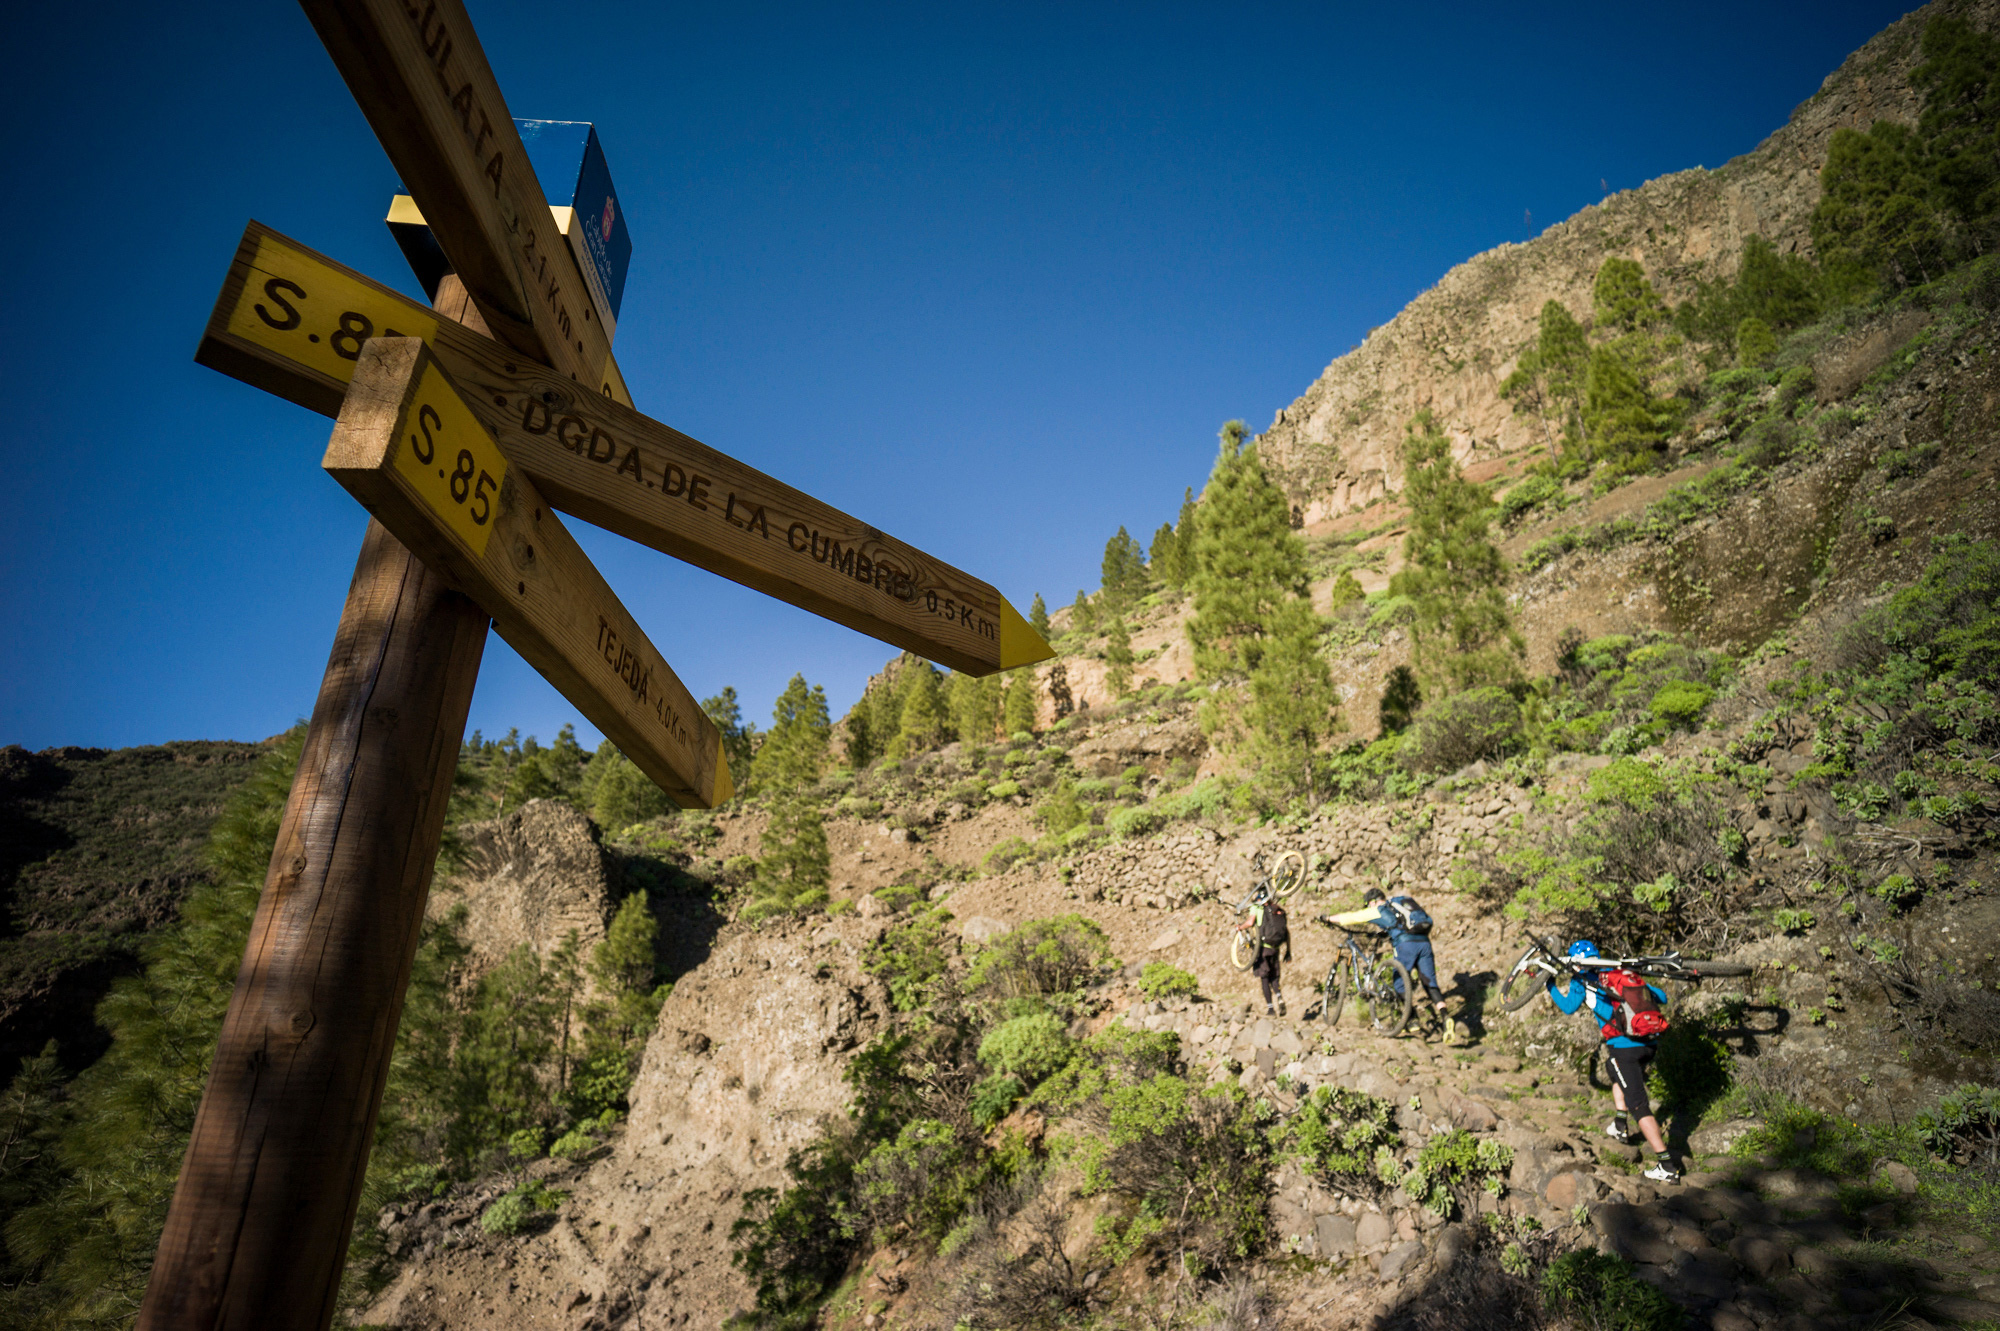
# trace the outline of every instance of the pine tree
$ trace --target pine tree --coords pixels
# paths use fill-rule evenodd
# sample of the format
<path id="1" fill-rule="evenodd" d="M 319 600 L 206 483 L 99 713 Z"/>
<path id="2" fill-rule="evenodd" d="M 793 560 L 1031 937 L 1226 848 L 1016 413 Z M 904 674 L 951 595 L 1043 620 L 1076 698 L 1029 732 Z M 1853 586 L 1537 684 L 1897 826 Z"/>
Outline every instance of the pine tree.
<path id="1" fill-rule="evenodd" d="M 1573 445 L 1582 438 L 1582 402 L 1590 349 L 1583 329 L 1560 302 L 1550 299 L 1541 307 L 1537 342 L 1521 354 L 1515 371 L 1504 381 L 1499 392 L 1519 406 L 1560 424 L 1560 436 L 1550 441 L 1553 450 L 1565 444 Z"/>
<path id="2" fill-rule="evenodd" d="M 601 743 L 586 770 L 582 794 L 598 827 L 614 832 L 652 818 L 670 815 L 676 807 L 663 791 L 608 739 Z M 728 757 L 728 739 L 724 738 L 724 756 Z"/>
<path id="3" fill-rule="evenodd" d="M 1149 561 L 1152 574 L 1168 587 L 1179 587 L 1183 580 L 1183 573 L 1179 540 L 1172 523 L 1162 523 L 1153 536 L 1149 549 Z"/>
<path id="4" fill-rule="evenodd" d="M 1606 259 L 1600 267 L 1593 284 L 1593 300 L 1597 327 L 1620 333 L 1631 333 L 1649 328 L 1664 320 L 1668 313 L 1664 303 L 1646 278 L 1639 262 L 1629 259 L 1613 257 Z"/>
<path id="5" fill-rule="evenodd" d="M 1305 545 L 1290 526 L 1290 510 L 1283 494 L 1267 478 L 1253 444 L 1246 446 L 1247 426 L 1235 420 L 1222 427 L 1220 452 L 1204 492 L 1196 540 L 1193 579 L 1194 614 L 1187 627 L 1197 667 L 1205 677 L 1252 673 L 1261 657 L 1265 636 L 1277 610 L 1286 600 L 1307 595 Z"/>
<path id="6" fill-rule="evenodd" d="M 822 818 L 812 794 L 827 757 L 831 732 L 824 690 L 795 675 L 774 706 L 772 727 L 752 764 L 758 791 L 771 799 L 771 815 L 763 834 L 752 902 L 743 915 L 749 919 L 822 905 L 827 899 L 830 859 Z"/>
<path id="7" fill-rule="evenodd" d="M 725 686 L 720 693 L 702 701 L 702 710 L 721 732 L 723 752 L 738 794 L 743 793 L 750 781 L 752 762 L 758 739 L 756 726 L 743 724 L 738 696 L 733 686 Z"/>
<path id="8" fill-rule="evenodd" d="M 1101 585 L 1105 604 L 1114 614 L 1131 604 L 1144 594 L 1148 578 L 1144 550 L 1122 525 L 1107 543 L 1101 563 Z"/>
<path id="9" fill-rule="evenodd" d="M 901 761 L 913 755 L 935 749 L 948 741 L 951 733 L 951 722 L 939 673 L 929 662 L 918 661 L 900 678 L 898 691 L 900 704 L 897 730 L 886 751 L 890 758 Z"/>
<path id="10" fill-rule="evenodd" d="M 951 727 L 968 747 L 986 744 L 993 739 L 1002 708 L 1002 679 L 998 674 L 981 678 L 955 672 L 948 679 L 945 692 Z"/>
<path id="11" fill-rule="evenodd" d="M 1108 667 L 1106 679 L 1107 687 L 1114 698 L 1122 698 L 1130 692 L 1132 668 L 1135 659 L 1125 619 L 1122 610 L 1113 610 L 1107 632 L 1107 644 L 1105 656 Z"/>
<path id="12" fill-rule="evenodd" d="M 1046 642 L 1052 638 L 1052 630 L 1045 601 L 1038 591 L 1033 598 L 1028 619 L 1030 625 Z"/>
<path id="13" fill-rule="evenodd" d="M 1175 529 L 1176 542 L 1179 552 L 1180 581 L 1177 585 L 1185 587 L 1196 571 L 1196 537 L 1199 525 L 1199 511 L 1192 487 L 1185 487 L 1183 501 L 1178 512 Z"/>
<path id="14" fill-rule="evenodd" d="M 1743 319 L 1738 326 L 1735 339 L 1737 365 L 1744 367 L 1760 368 L 1768 363 L 1778 350 L 1777 340 L 1769 325 L 1754 315 Z"/>
<path id="15" fill-rule="evenodd" d="M 795 674 L 774 704 L 772 727 L 759 748 L 752 764 L 752 783 L 759 794 L 784 796 L 810 788 L 820 776 L 825 761 L 831 730 L 825 693 L 821 686 L 808 686 L 802 675 Z"/>
<path id="16" fill-rule="evenodd" d="M 1415 605 L 1414 632 L 1419 673 L 1456 691 L 1492 683 L 1511 683 L 1519 677 L 1517 660 L 1525 644 L 1512 625 L 1505 598 L 1506 562 L 1488 536 L 1491 508 L 1487 487 L 1465 480 L 1451 454 L 1450 445 L 1427 410 L 1415 417 L 1403 444 L 1405 471 L 1404 501 L 1410 506 L 1410 527 L 1404 543 L 1405 567 L 1391 581 L 1391 593 L 1410 597 Z"/>
<path id="17" fill-rule="evenodd" d="M 1071 629 L 1088 634 L 1094 631 L 1097 625 L 1098 608 L 1087 593 L 1080 588 L 1073 604 L 1071 620 Z"/>
<path id="18" fill-rule="evenodd" d="M 1925 61 L 1912 72 L 1911 82 L 1926 93 L 1918 131 L 1924 142 L 1935 197 L 1968 232 L 1974 253 L 1987 249 L 1992 223 L 2000 210 L 2000 39 L 1978 30 L 1961 17 L 1940 15 L 1927 23 L 1921 43 Z"/>
<path id="19" fill-rule="evenodd" d="M 1279 608 L 1269 627 L 1266 646 L 1249 680 L 1250 702 L 1247 717 L 1251 732 L 1251 749 L 1259 782 L 1270 793 L 1284 798 L 1303 792 L 1315 806 L 1320 800 L 1314 757 L 1337 723 L 1337 696 L 1326 661 L 1319 651 L 1320 620 L 1306 600 L 1289 600 Z"/>
<path id="20" fill-rule="evenodd" d="M 1827 160 L 1821 172 L 1822 194 L 1810 221 L 1814 250 L 1831 281 L 1852 287 L 1858 277 L 1871 275 L 1898 287 L 1928 281 L 1943 271 L 1947 261 L 1943 217 L 1934 200 L 1929 164 L 1917 133 L 1891 121 L 1876 121 L 1865 134 L 1848 128 L 1836 130 L 1829 143 Z"/>
<path id="21" fill-rule="evenodd" d="M 1682 418 L 1683 406 L 1674 400 L 1656 397 L 1616 345 L 1593 347 L 1586 384 L 1584 419 L 1592 457 L 1609 464 L 1612 475 L 1645 470 L 1655 462 Z"/>
<path id="22" fill-rule="evenodd" d="M 1009 672 L 1011 681 L 1006 690 L 1003 717 L 1003 728 L 1008 735 L 1034 732 L 1039 706 L 1036 667 L 1024 666 Z"/>
<path id="23" fill-rule="evenodd" d="M 627 895 L 601 942 L 593 949 L 587 969 L 595 993 L 583 1011 L 583 1055 L 569 1084 L 569 1101 L 578 1117 L 593 1117 L 615 1109 L 622 1110 L 638 1070 L 640 1058 L 671 985 L 655 986 L 657 921 L 642 892 Z"/>

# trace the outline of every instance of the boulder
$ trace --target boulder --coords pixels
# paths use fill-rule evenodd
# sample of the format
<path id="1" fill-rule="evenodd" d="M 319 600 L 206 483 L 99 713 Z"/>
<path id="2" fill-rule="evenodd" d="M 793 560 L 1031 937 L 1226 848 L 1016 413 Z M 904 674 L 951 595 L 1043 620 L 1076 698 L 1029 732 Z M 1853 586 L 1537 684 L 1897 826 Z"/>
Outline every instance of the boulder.
<path id="1" fill-rule="evenodd" d="M 1385 1244 L 1395 1237 L 1395 1228 L 1389 1218 L 1377 1212 L 1370 1211 L 1362 1216 L 1355 1228 L 1357 1245 L 1364 1250 Z"/>
<path id="2" fill-rule="evenodd" d="M 1688 1136 L 1688 1146 L 1691 1153 L 1697 1155 L 1727 1155 L 1739 1139 L 1749 1132 L 1762 1126 L 1761 1121 L 1750 1119 L 1733 1119 L 1721 1123 L 1704 1126 Z"/>
<path id="3" fill-rule="evenodd" d="M 1730 1245 L 1730 1255 L 1757 1279 L 1767 1280 L 1782 1276 L 1789 1272 L 1792 1264 L 1789 1252 L 1779 1244 L 1769 1239 L 1745 1235 L 1734 1239 Z"/>
<path id="4" fill-rule="evenodd" d="M 969 946 L 981 947 L 1012 930 L 1006 922 L 990 917 L 974 915 L 964 920 L 960 927 L 962 940 Z"/>
<path id="5" fill-rule="evenodd" d="M 1338 1258 L 1353 1253 L 1358 1245 L 1357 1226 L 1353 1220 L 1341 1214 L 1326 1214 L 1318 1217 L 1314 1224 L 1314 1232 L 1319 1256 L 1323 1258 Z"/>
<path id="6" fill-rule="evenodd" d="M 1395 1246 L 1382 1257 L 1378 1270 L 1379 1278 L 1385 1283 L 1392 1282 L 1407 1272 L 1412 1271 L 1423 1257 L 1423 1245 L 1420 1240 L 1410 1239 Z"/>

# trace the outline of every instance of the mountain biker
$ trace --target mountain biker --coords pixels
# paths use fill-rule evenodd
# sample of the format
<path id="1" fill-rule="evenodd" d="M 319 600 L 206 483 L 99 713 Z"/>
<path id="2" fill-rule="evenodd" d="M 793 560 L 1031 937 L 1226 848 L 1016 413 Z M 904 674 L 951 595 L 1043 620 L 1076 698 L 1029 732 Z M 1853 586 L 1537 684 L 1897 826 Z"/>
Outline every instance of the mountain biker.
<path id="1" fill-rule="evenodd" d="M 1649 1023 L 1642 1019 L 1649 1012 L 1655 1019 L 1666 1000 L 1664 992 L 1628 972 L 1615 971 L 1596 976 L 1575 973 L 1567 986 L 1558 991 L 1553 977 L 1546 982 L 1549 999 L 1560 1012 L 1571 1015 L 1587 1003 L 1600 1025 L 1613 1083 L 1614 1117 L 1604 1131 L 1624 1145 L 1636 1144 L 1627 1118 L 1636 1119 L 1639 1132 L 1654 1154 L 1655 1162 L 1643 1176 L 1659 1183 L 1679 1183 L 1680 1174 L 1668 1152 L 1659 1122 L 1652 1112 L 1646 1086 L 1646 1066 L 1656 1057 L 1657 1031 L 1664 1028 L 1664 1019 Z M 1601 955 L 1594 942 L 1579 939 L 1566 950 L 1572 960 L 1593 960 Z M 1627 987 L 1614 983 L 1614 976 L 1633 982 Z"/>
<path id="2" fill-rule="evenodd" d="M 1280 950 L 1286 963 L 1291 960 L 1291 947 L 1287 915 L 1283 907 L 1266 892 L 1260 890 L 1252 904 L 1252 925 L 1258 945 L 1256 958 L 1251 967 L 1252 973 L 1258 977 L 1267 1015 L 1286 1016 L 1286 1007 L 1281 988 Z"/>
<path id="3" fill-rule="evenodd" d="M 1429 937 L 1430 917 L 1407 893 L 1389 898 L 1381 887 L 1370 887 L 1364 894 L 1362 908 L 1328 917 L 1333 923 L 1344 925 L 1373 925 L 1387 934 L 1397 959 L 1408 973 L 1422 984 L 1431 1008 L 1431 1021 L 1443 1023 L 1447 1034 L 1457 1033 L 1444 1014 L 1443 996 L 1436 977 L 1434 951 Z"/>

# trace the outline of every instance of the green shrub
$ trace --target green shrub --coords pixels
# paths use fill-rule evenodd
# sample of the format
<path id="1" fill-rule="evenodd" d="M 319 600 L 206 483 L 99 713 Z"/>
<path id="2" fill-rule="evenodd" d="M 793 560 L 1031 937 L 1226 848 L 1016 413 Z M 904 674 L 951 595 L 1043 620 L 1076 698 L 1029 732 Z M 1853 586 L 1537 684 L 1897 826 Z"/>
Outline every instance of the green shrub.
<path id="1" fill-rule="evenodd" d="M 995 800 L 1008 799 L 1020 794 L 1022 790 L 1021 784 L 1017 781 L 1009 779 L 994 784 L 988 787 L 986 792 L 988 796 Z"/>
<path id="2" fill-rule="evenodd" d="M 983 1131 L 989 1131 L 1014 1108 L 1026 1092 L 1020 1078 L 1002 1073 L 997 1073 L 983 1079 L 974 1087 L 968 1107 L 974 1123 Z"/>
<path id="3" fill-rule="evenodd" d="M 978 1061 L 998 1072 L 1019 1078 L 1026 1086 L 1032 1087 L 1060 1069 L 1071 1058 L 1074 1043 L 1068 1035 L 1065 1023 L 1049 1013 L 1043 1012 L 1013 1018 L 994 1028 L 982 1041 L 978 1050 Z"/>
<path id="4" fill-rule="evenodd" d="M 1085 1191 L 1121 1195 L 1167 1223 L 1165 1233 L 1178 1238 L 1196 1256 L 1209 1263 L 1246 1256 L 1266 1242 L 1269 1226 L 1265 1208 L 1269 1150 L 1256 1108 L 1244 1091 L 1231 1082 L 1202 1091 L 1177 1075 L 1157 1075 L 1142 1081 L 1108 1088 L 1087 1118 L 1101 1126 L 1101 1135 L 1081 1143 L 1075 1157 L 1082 1166 Z"/>
<path id="5" fill-rule="evenodd" d="M 882 979 L 889 990 L 892 1005 L 898 1012 L 918 1011 L 929 1004 L 948 969 L 950 955 L 955 949 L 950 929 L 954 917 L 942 905 L 917 910 L 907 921 L 892 926 L 864 952 L 861 963 L 864 970 Z"/>
<path id="6" fill-rule="evenodd" d="M 1060 837 L 1077 827 L 1089 821 L 1090 813 L 1071 778 L 1065 776 L 1060 778 L 1046 796 L 1036 804 L 1033 815 L 1038 824 L 1051 836 Z"/>
<path id="7" fill-rule="evenodd" d="M 976 1143 L 965 1140 L 951 1126 L 939 1120 L 920 1118 L 903 1125 L 893 1140 L 880 1143 L 864 1157 L 854 1171 L 856 1210 L 867 1219 L 871 1231 L 880 1239 L 905 1224 L 911 1232 L 934 1243 L 946 1235 L 976 1195 L 987 1174 Z"/>
<path id="8" fill-rule="evenodd" d="M 894 884 L 875 889 L 871 895 L 880 901 L 892 912 L 899 913 L 923 900 L 926 894 L 923 888 L 910 884 Z"/>
<path id="9" fill-rule="evenodd" d="M 1280 1136 L 1283 1153 L 1302 1162 L 1333 1191 L 1352 1197 L 1371 1198 L 1397 1185 L 1401 1181 L 1394 1154 L 1401 1140 L 1394 1121 L 1394 1106 L 1385 1100 L 1346 1087 L 1321 1085 L 1301 1101 L 1295 1113 L 1286 1120 Z"/>
<path id="10" fill-rule="evenodd" d="M 1009 837 L 997 844 L 981 858 L 980 867 L 982 873 L 1002 873 L 1018 861 L 1034 857 L 1036 850 L 1034 844 L 1021 837 Z"/>
<path id="11" fill-rule="evenodd" d="M 1639 1278 L 1635 1267 L 1623 1258 L 1587 1249 L 1567 1253 L 1553 1261 L 1543 1276 L 1542 1293 L 1549 1304 L 1581 1325 L 1600 1331 L 1681 1331 L 1686 1315 L 1662 1293 Z"/>
<path id="12" fill-rule="evenodd" d="M 1684 1010 L 1673 1014 L 1669 1029 L 1659 1038 L 1656 1056 L 1648 1071 L 1648 1087 L 1664 1112 L 1669 1106 L 1694 1121 L 1729 1091 L 1733 1078 L 1734 1058 L 1718 1031 L 1727 1022 L 1712 1014 L 1693 1015 Z"/>
<path id="13" fill-rule="evenodd" d="M 1941 1097 L 1935 1106 L 1918 1117 L 1917 1127 L 1926 1148 L 1934 1155 L 1961 1166 L 1983 1164 L 1988 1170 L 2000 1165 L 2000 1089 L 1969 1084 Z"/>
<path id="14" fill-rule="evenodd" d="M 1072 914 L 1029 921 L 995 940 L 974 957 L 964 982 L 968 993 L 999 1000 L 1043 998 L 1072 993 L 1116 963 L 1102 928 L 1086 916 Z"/>
<path id="15" fill-rule="evenodd" d="M 488 1205 L 479 1216 L 478 1223 L 486 1232 L 504 1236 L 518 1235 L 530 1227 L 539 1213 L 556 1210 L 567 1199 L 568 1193 L 550 1189 L 540 1179 L 523 1182 Z"/>
<path id="16" fill-rule="evenodd" d="M 1500 520 L 1504 525 L 1513 526 L 1534 509 L 1553 503 L 1559 508 L 1565 496 L 1563 486 L 1548 474 L 1532 473 L 1508 489 L 1499 504 Z"/>
<path id="17" fill-rule="evenodd" d="M 1404 1191 L 1434 1213 L 1449 1217 L 1457 1207 L 1471 1210 L 1476 1193 L 1482 1189 L 1496 1196 L 1501 1195 L 1513 1157 L 1512 1148 L 1490 1139 L 1479 1138 L 1465 1130 L 1456 1128 L 1435 1134 L 1424 1142 L 1413 1165 L 1400 1182 Z"/>
<path id="18" fill-rule="evenodd" d="M 1810 930 L 1816 923 L 1816 917 L 1813 911 L 1802 908 L 1782 907 L 1773 912 L 1772 921 L 1774 927 L 1787 934 L 1796 934 Z"/>
<path id="19" fill-rule="evenodd" d="M 1164 811 L 1153 805 L 1141 805 L 1133 807 L 1117 809 L 1106 817 L 1104 825 L 1107 832 L 1116 839 L 1126 839 L 1145 835 L 1165 825 L 1168 820 Z"/>
<path id="20" fill-rule="evenodd" d="M 1662 686 L 1652 697 L 1649 710 L 1656 719 L 1671 727 L 1682 729 L 1694 729 L 1701 716 L 1715 696 L 1715 691 L 1706 685 L 1687 681 L 1674 681 Z"/>
<path id="21" fill-rule="evenodd" d="M 1147 998 L 1157 1000 L 1194 996 L 1199 990 L 1199 981 L 1192 973 L 1164 962 L 1149 962 L 1144 965 L 1138 981 L 1138 988 Z"/>
<path id="22" fill-rule="evenodd" d="M 1421 710 L 1404 738 L 1399 757 L 1405 766 L 1418 773 L 1450 773 L 1483 758 L 1495 757 L 1518 744 L 1521 736 L 1520 707 L 1508 692 L 1494 685 L 1460 693 Z"/>

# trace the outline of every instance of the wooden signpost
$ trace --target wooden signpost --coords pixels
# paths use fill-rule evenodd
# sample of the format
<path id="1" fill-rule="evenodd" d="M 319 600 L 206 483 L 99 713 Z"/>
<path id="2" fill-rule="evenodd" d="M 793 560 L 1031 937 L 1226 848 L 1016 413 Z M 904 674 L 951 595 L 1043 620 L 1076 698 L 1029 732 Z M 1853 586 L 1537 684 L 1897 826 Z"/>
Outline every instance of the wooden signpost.
<path id="1" fill-rule="evenodd" d="M 366 343 L 322 465 L 392 533 L 433 568 L 443 571 L 492 617 L 501 636 L 555 685 L 651 779 L 682 806 L 711 807 L 729 798 L 732 780 L 720 750 L 720 735 L 519 467 L 510 467 L 435 361 L 416 338 L 382 338 Z"/>
<path id="2" fill-rule="evenodd" d="M 644 416 L 626 405 L 605 322 L 552 214 L 460 0 L 301 0 L 451 266 L 430 310 L 254 223 L 244 236 L 196 359 L 338 420 L 324 466 L 379 519 L 370 522 L 137 1322 L 142 1331 L 257 1327 L 324 1331 L 331 1321 L 488 621 L 678 803 L 710 807 L 732 792 L 719 734 L 560 523 L 553 506 L 969 674 L 1046 660 L 1051 650 L 993 587 Z"/>
<path id="3" fill-rule="evenodd" d="M 374 334 L 422 337 L 509 461 L 525 469 L 557 509 L 965 673 L 983 675 L 1047 659 L 1053 652 L 993 586 L 599 393 L 581 392 L 560 376 L 255 222 L 242 238 L 196 355 L 198 361 L 326 415 L 337 414 L 364 339 Z"/>

